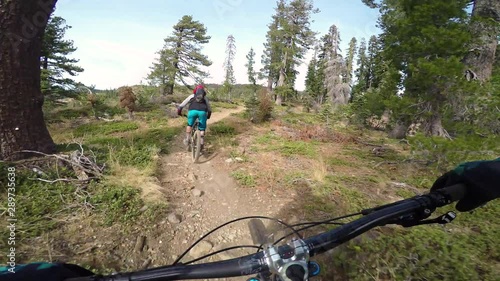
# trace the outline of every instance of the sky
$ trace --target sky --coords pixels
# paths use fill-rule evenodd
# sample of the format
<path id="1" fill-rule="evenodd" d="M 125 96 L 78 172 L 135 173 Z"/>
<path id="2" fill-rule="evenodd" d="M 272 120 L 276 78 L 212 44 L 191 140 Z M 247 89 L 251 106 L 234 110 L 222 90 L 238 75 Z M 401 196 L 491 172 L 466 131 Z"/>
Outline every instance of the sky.
<path id="1" fill-rule="evenodd" d="M 204 45 L 202 51 L 214 63 L 207 69 L 211 76 L 205 83 L 222 83 L 224 76 L 223 64 L 225 57 L 226 38 L 231 34 L 236 38 L 236 56 L 233 64 L 237 83 L 248 83 L 245 65 L 247 52 L 253 47 L 256 53 L 256 71 L 261 68 L 260 59 L 266 34 L 276 4 L 275 0 L 144 0 L 140 1 L 122 0 L 58 0 L 54 15 L 63 17 L 71 28 L 67 30 L 65 38 L 74 41 L 74 46 L 78 48 L 71 56 L 80 60 L 78 65 L 84 68 L 84 72 L 75 77 L 76 81 L 89 85 L 94 85 L 99 89 L 109 89 L 127 85 L 145 84 L 147 75 L 154 60 L 158 57 L 157 52 L 164 46 L 164 38 L 172 34 L 173 26 L 185 15 L 191 15 L 194 19 L 204 24 L 211 39 L 209 43 Z M 315 0 L 313 5 L 321 11 L 312 17 L 311 29 L 319 33 L 318 38 L 327 32 L 333 23 L 339 28 L 341 39 L 341 48 L 344 54 L 352 37 L 369 39 L 370 36 L 380 32 L 376 25 L 379 11 L 368 8 L 360 0 Z M 309 53 L 300 67 L 295 88 L 303 91 L 307 65 L 313 53 Z"/>

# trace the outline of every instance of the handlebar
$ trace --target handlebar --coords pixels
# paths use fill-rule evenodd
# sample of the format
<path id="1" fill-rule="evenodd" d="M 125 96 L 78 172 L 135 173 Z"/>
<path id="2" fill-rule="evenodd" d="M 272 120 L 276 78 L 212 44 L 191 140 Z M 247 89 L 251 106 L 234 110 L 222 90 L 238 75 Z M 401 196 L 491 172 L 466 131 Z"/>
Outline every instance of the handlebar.
<path id="1" fill-rule="evenodd" d="M 270 247 L 254 254 L 228 260 L 194 265 L 184 265 L 166 266 L 135 272 L 104 276 L 98 276 L 67 279 L 67 281 L 147 281 L 223 278 L 249 275 L 264 272 L 283 270 L 287 273 L 295 271 L 297 265 L 296 256 L 300 253 L 306 258 L 328 251 L 375 227 L 390 224 L 402 224 L 413 221 L 419 221 L 430 216 L 435 209 L 452 203 L 463 198 L 467 189 L 463 184 L 459 184 L 437 190 L 427 194 L 417 196 L 390 204 L 362 211 L 363 217 L 324 233 L 302 240 L 293 240 L 290 244 L 277 247 Z M 291 266 L 276 268 L 276 260 L 289 261 Z M 289 268 L 293 270 L 285 270 Z"/>

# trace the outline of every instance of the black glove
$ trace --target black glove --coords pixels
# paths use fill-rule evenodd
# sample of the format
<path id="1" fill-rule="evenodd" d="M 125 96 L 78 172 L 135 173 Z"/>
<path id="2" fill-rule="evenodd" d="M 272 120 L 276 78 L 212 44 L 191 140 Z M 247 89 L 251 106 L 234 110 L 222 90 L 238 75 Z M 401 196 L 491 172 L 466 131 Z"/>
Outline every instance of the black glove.
<path id="1" fill-rule="evenodd" d="M 207 115 L 207 119 L 210 119 L 211 115 L 212 112 L 210 111 L 208 111 Z"/>
<path id="2" fill-rule="evenodd" d="M 467 189 L 464 198 L 459 201 L 456 206 L 456 210 L 463 212 L 470 211 L 490 201 L 500 197 L 500 158 L 490 161 L 479 161 L 463 163 L 458 166 L 453 170 L 446 173 L 437 179 L 431 188 L 431 191 L 441 188 L 461 183 L 466 185 Z"/>
<path id="3" fill-rule="evenodd" d="M 178 117 L 179 116 L 183 115 L 182 114 L 182 110 L 183 108 L 182 107 L 178 107 L 177 110 Z"/>

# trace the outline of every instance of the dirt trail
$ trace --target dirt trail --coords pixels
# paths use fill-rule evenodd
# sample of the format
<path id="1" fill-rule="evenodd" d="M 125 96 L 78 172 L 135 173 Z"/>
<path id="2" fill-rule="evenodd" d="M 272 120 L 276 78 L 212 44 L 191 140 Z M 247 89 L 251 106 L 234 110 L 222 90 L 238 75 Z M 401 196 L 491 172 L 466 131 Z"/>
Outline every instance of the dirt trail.
<path id="1" fill-rule="evenodd" d="M 182 143 L 183 133 L 176 138 L 171 153 L 162 159 L 161 164 L 163 173 L 160 179 L 171 207 L 171 211 L 181 220 L 177 223 L 175 218 L 171 217 L 166 222 L 172 227 L 168 241 L 168 252 L 170 256 L 167 260 L 171 262 L 195 241 L 208 231 L 217 226 L 231 220 L 244 216 L 259 215 L 275 217 L 287 202 L 282 200 L 278 204 L 269 192 L 250 188 L 239 187 L 237 183 L 230 175 L 227 167 L 232 164 L 224 157 L 224 151 L 212 151 L 200 157 L 200 163 L 193 164 L 191 157 Z M 187 261 L 213 251 L 232 246 L 252 244 L 246 220 L 228 227 L 225 227 L 206 238 L 204 243 L 192 251 L 183 261 Z M 213 113 L 208 123 L 207 134 L 210 134 L 210 125 L 223 119 L 234 113 L 240 112 L 245 109 L 240 107 Z M 242 251 L 238 250 L 219 255 L 214 259 L 226 259 L 256 250 Z M 244 278 L 232 278 L 223 280 L 248 280 Z M 210 149 L 210 143 L 207 142 L 206 147 Z M 206 261 L 215 260 L 212 258 Z"/>

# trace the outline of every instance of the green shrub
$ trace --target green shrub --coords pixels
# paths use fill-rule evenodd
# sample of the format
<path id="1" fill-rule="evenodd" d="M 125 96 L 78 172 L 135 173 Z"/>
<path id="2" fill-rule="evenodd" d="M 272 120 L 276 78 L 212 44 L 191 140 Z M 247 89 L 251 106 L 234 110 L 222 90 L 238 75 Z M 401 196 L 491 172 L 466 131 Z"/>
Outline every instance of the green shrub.
<path id="1" fill-rule="evenodd" d="M 49 120 L 56 119 L 74 119 L 82 117 L 88 117 L 89 115 L 89 108 L 85 108 L 81 107 L 83 108 L 68 108 L 55 111 L 47 115 L 47 119 Z"/>
<path id="2" fill-rule="evenodd" d="M 262 90 L 256 95 L 251 95 L 245 102 L 246 110 L 246 114 L 249 119 L 254 123 L 260 123 L 265 122 L 270 120 L 272 116 L 274 106 L 274 102 L 270 95 L 268 94 L 266 90 Z"/>
<path id="3" fill-rule="evenodd" d="M 237 180 L 240 184 L 244 186 L 251 187 L 255 186 L 256 182 L 255 178 L 251 175 L 246 172 L 239 170 L 231 173 L 231 176 Z"/>
<path id="4" fill-rule="evenodd" d="M 75 195 L 76 187 L 72 184 L 63 182 L 47 183 L 35 179 L 40 175 L 33 172 L 24 170 L 16 169 L 16 175 L 15 204 L 16 227 L 18 230 L 16 236 L 16 243 L 21 243 L 25 239 L 38 236 L 53 229 L 59 225 L 57 218 L 61 215 L 72 213 L 79 205 L 80 198 Z M 74 177 L 73 172 L 60 166 L 57 171 L 51 171 L 44 168 L 46 174 L 42 177 L 49 180 L 57 178 Z M 7 202 L 7 182 L 5 178 L 0 178 L 0 182 L 3 182 L 0 202 Z M 3 227 L 0 231 L 0 236 L 9 237 L 8 229 Z M 7 171 L 7 165 L 0 165 L 3 171 Z M 8 173 L 2 173 L 3 176 Z"/>
<path id="5" fill-rule="evenodd" d="M 153 163 L 153 159 L 156 154 L 158 156 L 159 150 L 156 146 L 152 146 L 146 145 L 145 146 L 137 145 L 132 144 L 127 146 L 116 149 L 110 150 L 110 158 L 116 161 L 122 165 L 126 165 L 144 169 L 148 167 Z"/>
<path id="6" fill-rule="evenodd" d="M 161 153 L 167 153 L 170 146 L 170 142 L 174 139 L 175 136 L 181 132 L 183 128 L 168 127 L 170 128 L 163 128 L 151 129 L 145 132 L 137 133 L 131 137 L 135 145 L 142 147 L 150 146 L 154 146 L 159 149 Z"/>
<path id="7" fill-rule="evenodd" d="M 95 123 L 90 123 L 82 125 L 74 129 L 74 135 L 77 137 L 81 137 L 85 135 L 106 135 L 117 132 L 123 132 L 132 131 L 137 129 L 140 127 L 136 123 L 132 122 L 93 122 Z"/>
<path id="8" fill-rule="evenodd" d="M 432 162 L 438 170 L 442 172 L 448 170 L 461 163 L 471 161 L 497 158 L 500 153 L 500 136 L 483 137 L 476 135 L 461 136 L 451 140 L 438 137 L 427 137 L 419 134 L 414 137 L 409 138 L 412 150 L 412 154 L 417 158 Z"/>
<path id="9" fill-rule="evenodd" d="M 112 225 L 113 223 L 120 222 L 126 224 L 133 224 L 135 219 L 137 219 L 140 214 L 140 208 L 144 205 L 140 197 L 140 191 L 136 188 L 124 186 L 102 185 L 96 185 L 93 190 L 93 195 L 90 199 L 90 203 L 94 205 L 99 212 L 104 216 L 104 225 Z"/>
<path id="10" fill-rule="evenodd" d="M 496 281 L 495 266 L 491 261 L 498 257 L 498 243 L 494 242 L 496 238 L 490 234 L 450 232 L 436 225 L 413 227 L 407 230 L 386 231 L 372 240 L 363 235 L 361 241 L 352 241 L 341 252 L 334 262 L 337 267 L 342 267 L 350 281 L 377 279 L 398 280 L 433 280 L 456 281 L 481 280 Z M 484 256 L 488 252 L 493 254 Z"/>
<path id="11" fill-rule="evenodd" d="M 209 129 L 211 134 L 216 135 L 224 135 L 231 136 L 235 135 L 236 131 L 236 129 L 232 126 L 224 122 L 218 122 L 218 123 L 211 125 Z"/>
<path id="12" fill-rule="evenodd" d="M 106 115 L 111 117 L 115 115 L 125 114 L 126 112 L 127 111 L 123 108 L 120 108 L 116 106 L 111 106 L 107 104 L 103 103 L 98 103 L 97 105 L 96 103 L 95 109 L 94 109 L 98 117 L 99 116 Z"/>

